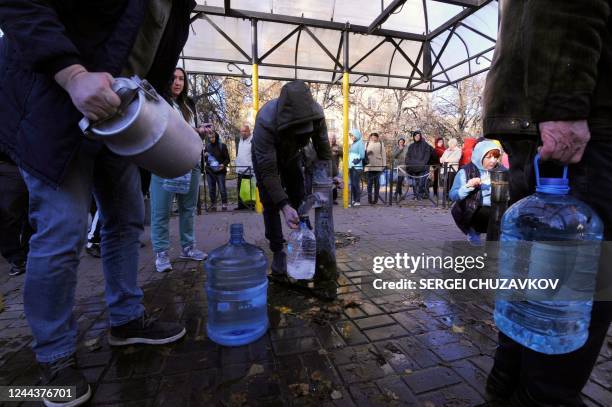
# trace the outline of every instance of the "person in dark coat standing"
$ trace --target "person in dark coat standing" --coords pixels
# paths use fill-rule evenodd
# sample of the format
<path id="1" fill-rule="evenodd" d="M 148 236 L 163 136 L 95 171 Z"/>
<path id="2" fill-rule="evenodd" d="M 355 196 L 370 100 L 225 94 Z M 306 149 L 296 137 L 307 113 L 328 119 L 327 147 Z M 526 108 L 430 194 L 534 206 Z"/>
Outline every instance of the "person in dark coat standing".
<path id="1" fill-rule="evenodd" d="M 185 329 L 177 323 L 163 323 L 147 317 L 142 303 L 143 293 L 137 283 L 139 237 L 143 229 L 144 213 L 138 168 L 127 160 L 112 153 L 101 143 L 84 138 L 77 123 L 84 115 L 93 122 L 113 116 L 120 104 L 120 98 L 111 88 L 114 76 L 138 74 L 160 90 L 170 80 L 180 52 L 188 37 L 190 17 L 196 2 L 187 0 L 163 1 L 111 0 L 91 2 L 75 1 L 8 1 L 0 2 L 0 28 L 5 35 L 0 40 L 0 148 L 19 165 L 29 192 L 30 220 L 35 232 L 31 239 L 24 290 L 24 310 L 34 338 L 33 349 L 42 371 L 42 386 L 73 386 L 75 396 L 70 405 L 80 405 L 92 397 L 88 382 L 75 365 L 77 323 L 73 310 L 80 253 L 85 243 L 92 190 L 101 212 L 102 260 L 106 283 L 105 290 L 111 329 L 108 341 L 112 346 L 137 343 L 164 344 L 175 341 L 185 335 Z"/>
<path id="2" fill-rule="evenodd" d="M 427 189 L 427 184 L 429 169 L 428 164 L 431 158 L 434 149 L 424 140 L 420 130 L 415 130 L 412 135 L 413 139 L 413 143 L 409 145 L 405 160 L 406 167 L 406 171 L 413 179 L 413 184 L 414 200 L 426 199 L 429 197 L 429 193 Z"/>
<path id="3" fill-rule="evenodd" d="M 518 1 L 509 0 L 503 3 L 497 44 L 483 95 L 483 130 L 485 137 L 499 140 L 510 158 L 509 179 L 510 205 L 535 191 L 533 160 L 539 146 L 542 161 L 553 160 L 569 166 L 570 193 L 593 208 L 604 222 L 604 235 L 596 291 L 600 292 L 611 287 L 610 270 L 611 256 L 609 242 L 612 238 L 612 92 L 612 0 L 571 1 L 559 0 Z M 593 301 L 587 342 L 574 352 L 558 355 L 547 355 L 530 350 L 500 332 L 494 364 L 486 384 L 489 392 L 518 406 L 584 406 L 580 393 L 588 380 L 606 338 L 612 318 L 612 301 Z M 543 163 L 543 172 L 548 170 Z"/>
<path id="4" fill-rule="evenodd" d="M 314 100 L 307 85 L 302 81 L 297 80 L 288 83 L 283 86 L 279 97 L 266 103 L 257 114 L 252 143 L 252 155 L 255 174 L 262 204 L 266 238 L 270 241 L 270 248 L 273 253 L 272 274 L 286 276 L 286 255 L 282 248 L 284 242 L 279 211 L 283 214 L 287 226 L 293 229 L 298 229 L 299 219 L 297 211 L 305 195 L 302 167 L 302 150 L 311 140 L 318 159 L 331 162 L 332 157 L 323 110 Z"/>
<path id="5" fill-rule="evenodd" d="M 331 139 L 332 164 L 332 176 L 335 180 L 339 175 L 339 164 L 343 159 L 343 151 L 342 147 L 337 144 L 337 140 L 336 136 L 332 136 Z M 337 200 L 339 187 L 336 183 L 333 188 L 333 204 L 336 205 L 338 204 Z"/>
<path id="6" fill-rule="evenodd" d="M 28 193 L 27 188 L 16 165 L 7 155 L 0 153 L 0 254 L 10 263 L 9 275 L 16 276 L 25 273 L 27 255 L 29 250 L 29 242 L 32 232 L 28 219 Z"/>
<path id="7" fill-rule="evenodd" d="M 221 197 L 223 211 L 227 211 L 227 194 L 225 177 L 227 172 L 227 166 L 230 162 L 229 152 L 226 145 L 221 141 L 217 132 L 213 132 L 208 137 L 205 149 L 206 173 L 211 202 L 210 211 L 216 211 L 217 191 L 218 187 Z"/>

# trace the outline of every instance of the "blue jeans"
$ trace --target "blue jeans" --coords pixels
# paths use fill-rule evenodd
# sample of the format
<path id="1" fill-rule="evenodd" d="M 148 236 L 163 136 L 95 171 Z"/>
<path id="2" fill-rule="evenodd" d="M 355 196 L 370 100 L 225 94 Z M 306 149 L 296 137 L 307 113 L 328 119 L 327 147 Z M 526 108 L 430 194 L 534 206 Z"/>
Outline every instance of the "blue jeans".
<path id="1" fill-rule="evenodd" d="M 151 239 L 154 252 L 166 251 L 170 248 L 169 235 L 169 223 L 172 207 L 172 198 L 174 193 L 166 191 L 162 186 L 163 179 L 155 175 L 152 175 L 150 188 L 151 206 Z M 177 198 L 179 213 L 179 223 L 180 243 L 183 248 L 195 244 L 195 238 L 194 234 L 195 212 L 198 197 L 199 183 L 201 173 L 199 168 L 193 168 L 192 173 L 191 182 L 189 190 L 187 194 L 176 194 Z"/>
<path id="2" fill-rule="evenodd" d="M 417 174 L 413 174 L 412 182 L 413 190 L 415 196 L 420 196 L 428 194 L 427 181 L 428 183 L 428 177 L 424 175 L 428 174 L 428 170 Z"/>
<path id="3" fill-rule="evenodd" d="M 351 168 L 349 170 L 351 198 L 353 202 L 360 202 L 361 196 L 361 187 L 360 180 L 363 170 L 359 169 Z"/>
<path id="4" fill-rule="evenodd" d="M 75 353 L 77 326 L 73 313 L 79 256 L 86 239 L 88 216 L 93 192 L 99 207 L 102 226 L 101 233 L 101 246 L 102 262 L 106 283 L 105 290 L 111 325 L 116 327 L 142 316 L 144 309 L 141 303 L 143 294 L 137 283 L 139 237 L 143 230 L 144 210 L 138 168 L 124 159 L 111 153 L 105 148 L 99 148 L 94 151 L 78 151 L 70 165 L 62 184 L 56 189 L 23 170 L 23 176 L 29 191 L 30 220 L 35 231 L 30 243 L 24 291 L 24 304 L 26 316 L 34 337 L 33 349 L 39 362 L 50 362 Z"/>
<path id="5" fill-rule="evenodd" d="M 217 195 L 217 185 L 218 185 L 221 197 L 222 204 L 227 204 L 227 195 L 225 179 L 226 174 L 222 172 L 218 173 L 214 173 L 207 171 L 207 181 L 210 195 L 211 203 L 213 207 L 216 205 Z"/>

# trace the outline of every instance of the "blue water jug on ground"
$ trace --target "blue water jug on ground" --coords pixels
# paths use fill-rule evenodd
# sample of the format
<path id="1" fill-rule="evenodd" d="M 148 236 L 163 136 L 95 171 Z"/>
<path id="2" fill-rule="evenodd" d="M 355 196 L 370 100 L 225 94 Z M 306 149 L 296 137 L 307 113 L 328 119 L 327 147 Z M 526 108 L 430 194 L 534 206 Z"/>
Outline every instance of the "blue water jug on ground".
<path id="1" fill-rule="evenodd" d="M 558 354 L 569 353 L 583 346 L 587 339 L 601 243 L 603 236 L 603 224 L 597 214 L 585 203 L 569 195 L 569 183 L 567 177 L 567 167 L 564 167 L 563 178 L 540 178 L 538 165 L 539 159 L 538 154 L 534 161 L 536 177 L 536 193 L 517 202 L 508 209 L 502 218 L 500 242 L 500 277 L 540 279 L 559 278 L 559 287 L 536 294 L 527 294 L 525 301 L 496 301 L 494 319 L 499 330 L 517 342 L 537 352 L 548 354 Z"/>
<path id="2" fill-rule="evenodd" d="M 230 228 L 230 242 L 212 251 L 205 262 L 205 268 L 207 273 L 206 290 L 208 302 L 208 313 L 207 332 L 210 339 L 219 344 L 226 346 L 239 346 L 253 342 L 265 334 L 269 325 L 267 313 L 267 292 L 268 282 L 266 274 L 268 266 L 268 261 L 263 251 L 258 247 L 245 242 L 243 235 L 243 224 L 232 224 Z"/>

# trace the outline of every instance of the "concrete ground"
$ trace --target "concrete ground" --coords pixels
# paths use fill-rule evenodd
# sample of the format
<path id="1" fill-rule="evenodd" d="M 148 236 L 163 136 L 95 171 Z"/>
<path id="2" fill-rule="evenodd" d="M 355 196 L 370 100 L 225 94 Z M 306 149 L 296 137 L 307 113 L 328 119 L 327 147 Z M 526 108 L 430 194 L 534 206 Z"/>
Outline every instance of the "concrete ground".
<path id="1" fill-rule="evenodd" d="M 145 406 L 281 405 L 366 406 L 408 405 L 438 406 L 504 405 L 498 401 L 488 399 L 484 389 L 486 376 L 492 365 L 497 333 L 488 301 L 456 302 L 449 293 L 441 292 L 435 299 L 419 297 L 405 292 L 381 292 L 372 288 L 372 257 L 410 251 L 417 253 L 443 250 L 448 241 L 465 239 L 454 225 L 447 210 L 434 207 L 426 202 L 408 202 L 403 206 L 338 209 L 334 214 L 338 241 L 337 258 L 340 273 L 338 301 L 325 303 L 271 283 L 268 294 L 270 329 L 264 337 L 248 346 L 229 348 L 218 346 L 206 337 L 207 304 L 204 289 L 205 273 L 200 263 L 175 260 L 173 273 L 155 273 L 150 242 L 140 252 L 139 282 L 143 285 L 147 310 L 163 318 L 180 321 L 187 326 L 187 337 L 173 345 L 157 347 L 137 346 L 110 348 L 106 340 L 107 316 L 103 295 L 104 283 L 99 260 L 82 254 L 75 311 L 79 328 L 77 360 L 95 391 L 90 405 Z M 0 312 L 0 385 L 36 385 L 38 373 L 31 345 L 32 339 L 24 315 L 22 295 L 24 276 L 9 278 L 7 263 L 0 263 L 0 292 L 5 300 Z M 227 241 L 230 223 L 244 223 L 246 240 L 267 249 L 261 216 L 248 212 L 215 212 L 197 216 L 198 246 L 208 252 Z M 583 395 L 588 406 L 612 406 L 612 328 Z M 178 258 L 177 221 L 173 218 L 171 227 L 173 244 L 172 259 Z"/>

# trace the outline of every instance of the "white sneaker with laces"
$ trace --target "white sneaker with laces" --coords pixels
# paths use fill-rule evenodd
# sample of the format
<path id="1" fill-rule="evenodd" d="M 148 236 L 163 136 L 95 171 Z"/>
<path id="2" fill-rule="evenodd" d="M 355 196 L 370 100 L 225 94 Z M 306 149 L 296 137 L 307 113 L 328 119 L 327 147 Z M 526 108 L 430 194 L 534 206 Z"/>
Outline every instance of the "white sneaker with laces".
<path id="1" fill-rule="evenodd" d="M 156 258 L 155 263 L 156 271 L 161 273 L 162 272 L 170 271 L 172 270 L 172 266 L 170 261 L 169 256 L 167 251 L 162 251 L 157 253 L 156 254 Z"/>
<path id="2" fill-rule="evenodd" d="M 201 261 L 206 259 L 208 254 L 198 249 L 196 249 L 194 245 L 190 245 L 183 248 L 180 257 L 182 259 L 188 259 L 197 261 Z"/>

